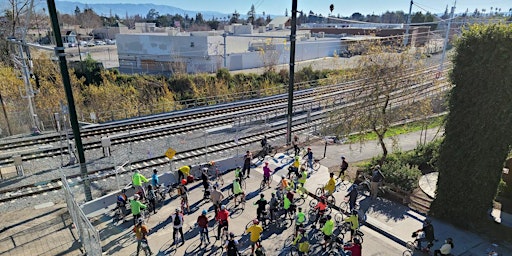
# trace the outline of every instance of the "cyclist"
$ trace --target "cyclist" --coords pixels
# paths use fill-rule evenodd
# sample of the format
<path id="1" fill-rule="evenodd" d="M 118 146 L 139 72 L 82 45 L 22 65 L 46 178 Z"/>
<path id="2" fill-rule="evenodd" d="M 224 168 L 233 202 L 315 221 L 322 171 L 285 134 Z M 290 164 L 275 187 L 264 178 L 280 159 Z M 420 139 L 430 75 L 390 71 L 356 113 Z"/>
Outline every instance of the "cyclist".
<path id="1" fill-rule="evenodd" d="M 184 214 L 180 213 L 180 208 L 176 208 L 175 212 L 176 213 L 172 215 L 173 229 L 173 244 L 177 244 L 176 241 L 176 236 L 178 232 L 180 233 L 182 242 L 181 244 L 182 246 L 185 242 L 183 231 L 183 226 L 184 220 L 183 215 Z"/>
<path id="2" fill-rule="evenodd" d="M 333 195 L 334 192 L 336 187 L 336 180 L 334 178 L 334 173 L 331 172 L 330 175 L 330 177 L 327 183 L 324 187 L 324 193 L 327 195 Z"/>
<path id="3" fill-rule="evenodd" d="M 355 209 L 358 193 L 357 189 L 357 185 L 353 184 L 349 187 L 349 188 L 347 192 L 349 192 L 344 196 L 349 198 L 349 210 L 351 211 Z"/>
<path id="4" fill-rule="evenodd" d="M 156 214 L 157 213 L 156 208 L 156 193 L 152 185 L 148 185 L 148 192 L 147 197 L 149 204 L 153 210 L 154 214 Z"/>
<path id="5" fill-rule="evenodd" d="M 258 219 L 254 219 L 253 221 L 253 225 L 246 229 L 245 233 L 250 233 L 251 248 L 252 250 L 251 255 L 253 255 L 255 250 L 255 248 L 256 244 L 259 248 L 261 245 L 260 240 L 260 236 L 263 231 L 263 229 L 261 225 L 259 225 L 259 221 Z"/>
<path id="6" fill-rule="evenodd" d="M 308 147 L 307 149 L 307 153 L 302 157 L 305 158 L 307 157 L 308 165 L 309 168 L 313 169 L 313 153 L 311 149 L 311 148 Z"/>
<path id="7" fill-rule="evenodd" d="M 191 166 L 189 165 L 187 166 L 183 166 L 178 169 L 178 178 L 179 180 L 186 179 L 187 179 L 190 174 Z"/>
<path id="8" fill-rule="evenodd" d="M 265 183 L 266 184 L 267 184 L 270 189 L 270 176 L 272 172 L 270 168 L 268 167 L 269 163 L 267 162 L 265 162 L 265 166 L 263 168 L 263 179 Z"/>
<path id="9" fill-rule="evenodd" d="M 304 227 L 304 225 L 306 221 L 306 214 L 302 212 L 302 208 L 300 206 L 296 215 L 295 222 L 296 226 L 294 235 L 297 236 L 297 232 Z"/>
<path id="10" fill-rule="evenodd" d="M 208 233 L 208 223 L 209 221 L 207 215 L 206 217 L 207 212 L 208 211 L 204 209 L 202 212 L 202 214 L 198 217 L 197 222 L 197 224 L 200 230 L 200 236 L 202 233 L 206 237 L 207 243 L 208 244 L 210 244 L 210 241 Z M 200 239 L 200 245 L 202 245 L 202 239 Z"/>
<path id="11" fill-rule="evenodd" d="M 435 239 L 434 232 L 434 228 L 432 224 L 430 219 L 426 218 L 424 222 L 422 228 L 416 231 L 416 232 L 423 231 L 425 236 L 423 237 L 425 238 L 418 239 L 418 247 L 419 249 L 423 249 L 421 245 L 422 240 L 427 242 L 427 245 L 426 250 L 430 250 L 430 249 L 433 245 L 433 243 Z"/>
<path id="12" fill-rule="evenodd" d="M 246 151 L 246 154 L 244 156 L 244 163 L 242 171 L 242 174 L 244 177 L 247 170 L 247 178 L 250 178 L 250 169 L 252 157 L 252 153 L 250 151 Z"/>
<path id="13" fill-rule="evenodd" d="M 132 214 L 134 218 L 134 225 L 135 225 L 137 220 L 141 217 L 141 209 L 146 209 L 144 208 L 148 207 L 139 201 L 140 196 L 137 194 L 135 194 L 133 200 L 130 201 L 130 206 Z"/>
<path id="14" fill-rule="evenodd" d="M 238 178 L 243 178 L 241 174 L 242 174 L 242 171 L 241 166 L 237 166 L 234 172 L 235 174 L 235 179 Z"/>
<path id="15" fill-rule="evenodd" d="M 280 188 L 283 192 L 284 191 L 289 187 L 290 187 L 290 183 L 288 179 L 286 179 L 285 175 L 282 175 L 281 177 L 282 179 L 280 183 Z"/>
<path id="16" fill-rule="evenodd" d="M 324 214 L 327 208 L 327 205 L 325 197 L 320 197 L 320 199 L 317 204 L 314 208 L 317 212 L 315 223 L 319 221 L 321 217 L 323 217 Z"/>
<path id="17" fill-rule="evenodd" d="M 293 164 L 288 168 L 288 178 L 290 178 L 291 173 L 295 173 L 295 176 L 298 177 L 299 177 L 300 158 L 299 156 L 295 156 Z"/>
<path id="18" fill-rule="evenodd" d="M 306 253 L 310 251 L 309 250 L 310 244 L 309 244 L 307 236 L 305 234 L 305 230 L 304 228 L 300 228 L 298 234 L 292 244 L 295 245 L 298 243 L 299 244 L 298 248 L 299 256 L 306 255 Z"/>
<path id="19" fill-rule="evenodd" d="M 294 147 L 295 155 L 296 156 L 298 156 L 300 152 L 300 149 L 298 145 L 299 143 L 299 139 L 297 135 L 294 135 L 294 137 L 292 141 L 293 147 Z"/>
<path id="20" fill-rule="evenodd" d="M 351 237 L 353 237 L 355 232 L 359 227 L 359 220 L 358 211 L 356 210 L 352 210 L 351 215 L 343 220 L 343 221 L 351 224 L 351 228 L 350 233 L 351 233 Z"/>
<path id="21" fill-rule="evenodd" d="M 324 243 L 322 244 L 322 248 L 326 248 L 328 243 L 331 241 L 331 238 L 333 234 L 334 228 L 334 221 L 333 221 L 331 216 L 329 215 L 326 216 L 327 220 L 324 224 L 321 230 L 324 235 Z"/>
<path id="22" fill-rule="evenodd" d="M 160 186 L 159 179 L 158 174 L 157 176 L 158 170 L 155 168 L 153 168 L 153 173 L 151 181 L 152 184 L 155 189 L 159 187 Z"/>
<path id="23" fill-rule="evenodd" d="M 305 191 L 305 184 L 307 180 L 308 174 L 307 170 L 305 168 L 301 168 L 301 171 L 300 176 L 298 180 L 298 183 L 299 181 L 301 188 L 299 189 L 302 189 L 304 193 Z"/>
<path id="24" fill-rule="evenodd" d="M 186 179 L 183 179 L 182 178 L 181 183 L 178 188 L 178 193 L 180 194 L 183 207 L 184 206 L 186 206 L 187 212 L 190 212 L 190 209 L 188 201 L 188 188 L 186 187 L 187 181 Z"/>
<path id="25" fill-rule="evenodd" d="M 269 203 L 270 209 L 270 215 L 271 221 L 274 221 L 275 219 L 275 212 L 279 211 L 278 210 L 279 202 L 277 198 L 275 193 L 273 191 L 271 194 L 271 198 Z"/>
<path id="26" fill-rule="evenodd" d="M 293 204 L 293 193 L 290 188 L 288 188 L 288 192 L 286 196 L 284 197 L 283 202 L 283 208 L 285 211 L 285 217 L 288 217 L 292 218 L 293 214 L 295 211 L 295 204 Z M 291 196 L 288 195 L 292 194 L 291 195 Z"/>
<path id="27" fill-rule="evenodd" d="M 226 227 L 227 230 L 229 226 L 229 211 L 227 210 L 225 205 L 222 205 L 221 208 L 216 217 L 216 219 L 218 222 L 218 227 L 217 240 L 220 240 L 221 236 L 220 238 L 222 228 Z"/>
<path id="28" fill-rule="evenodd" d="M 152 253 L 147 240 L 147 237 L 150 231 L 150 230 L 147 226 L 143 224 L 143 220 L 144 219 L 140 218 L 137 221 L 137 223 L 133 229 L 134 234 L 135 233 L 137 240 L 137 253 L 136 255 L 138 256 L 143 243 L 144 243 L 148 250 L 150 255 L 152 255 Z"/>
<path id="29" fill-rule="evenodd" d="M 229 238 L 226 242 L 224 246 L 225 246 L 227 252 L 227 256 L 236 256 L 240 255 L 239 251 L 238 250 L 238 242 L 235 238 L 235 236 L 233 232 L 230 232 L 229 234 Z"/>
<path id="30" fill-rule="evenodd" d="M 236 207 L 237 203 L 237 200 L 238 196 L 241 196 L 241 202 L 245 201 L 245 192 L 241 187 L 240 182 L 240 178 L 238 178 L 233 181 L 233 185 L 232 190 L 233 188 L 234 202 Z"/>
<path id="31" fill-rule="evenodd" d="M 117 208 L 120 208 L 121 216 L 119 217 L 124 218 L 126 211 L 126 205 L 128 201 L 126 194 L 126 190 L 124 189 L 123 188 L 119 194 L 118 193 L 117 199 L 117 203 L 116 201 Z"/>
<path id="32" fill-rule="evenodd" d="M 264 213 L 266 209 L 266 206 L 268 202 L 265 200 L 264 195 L 262 192 L 260 195 L 260 199 L 257 201 L 253 203 L 253 205 L 257 205 L 257 219 L 263 221 L 265 221 L 264 216 L 265 218 Z"/>
<path id="33" fill-rule="evenodd" d="M 217 217 L 218 211 L 219 210 L 221 201 L 224 199 L 224 196 L 221 191 L 219 191 L 217 186 L 215 185 L 214 184 L 213 189 L 210 195 L 210 198 L 214 207 L 215 217 Z"/>
<path id="34" fill-rule="evenodd" d="M 204 192 L 203 199 L 204 199 L 208 198 L 210 194 L 210 188 L 209 190 L 210 183 L 209 185 L 208 169 L 209 168 L 206 167 L 202 168 L 201 176 L 203 188 L 204 188 Z"/>
<path id="35" fill-rule="evenodd" d="M 260 143 L 261 143 L 261 145 L 262 149 L 266 150 L 267 144 L 268 146 L 267 136 L 265 135 L 262 139 Z"/>
<path id="36" fill-rule="evenodd" d="M 133 175 L 132 176 L 132 184 L 135 189 L 135 191 L 141 191 L 142 193 L 142 199 L 144 199 L 144 197 L 146 194 L 146 192 L 142 183 L 148 182 L 148 179 L 144 176 L 141 174 L 139 170 L 135 170 Z"/>
<path id="37" fill-rule="evenodd" d="M 345 176 L 345 172 L 348 168 L 349 165 L 344 156 L 341 156 L 342 164 L 341 162 L 340 169 L 340 173 L 337 179 L 339 179 Z"/>
<path id="38" fill-rule="evenodd" d="M 349 243 L 342 248 L 346 251 L 347 251 L 351 252 L 350 256 L 361 256 L 362 254 L 362 246 L 361 242 L 358 238 L 354 238 L 352 243 Z"/>

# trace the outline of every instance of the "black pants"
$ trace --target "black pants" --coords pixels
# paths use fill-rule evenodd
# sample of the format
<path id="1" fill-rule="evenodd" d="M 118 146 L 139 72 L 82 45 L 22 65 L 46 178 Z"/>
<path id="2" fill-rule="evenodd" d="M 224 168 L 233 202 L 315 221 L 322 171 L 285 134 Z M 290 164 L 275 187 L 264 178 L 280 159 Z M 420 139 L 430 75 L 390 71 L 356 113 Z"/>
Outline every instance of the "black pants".
<path id="1" fill-rule="evenodd" d="M 228 228 L 228 222 L 226 221 L 223 225 L 222 222 L 218 224 L 218 234 L 217 236 L 220 240 L 221 231 L 223 228 L 224 227 Z"/>
<path id="2" fill-rule="evenodd" d="M 247 171 L 247 176 L 251 175 L 250 174 L 250 162 L 249 164 L 245 164 L 244 162 L 244 165 L 242 169 L 242 175 L 245 176 L 246 174 L 246 169 Z"/>
<path id="3" fill-rule="evenodd" d="M 263 209 L 261 209 L 257 208 L 257 219 L 261 221 L 264 221 L 263 217 L 265 217 L 264 214 L 265 210 Z"/>
<path id="4" fill-rule="evenodd" d="M 134 217 L 133 221 L 134 219 L 134 225 L 136 225 L 138 219 L 141 218 L 141 214 L 140 213 L 132 216 Z"/>
<path id="5" fill-rule="evenodd" d="M 179 179 L 178 177 L 178 181 L 181 185 L 181 180 L 185 178 L 185 175 L 179 170 L 178 169 L 178 173 Z"/>
<path id="6" fill-rule="evenodd" d="M 294 145 L 295 156 L 299 155 L 300 151 L 300 147 L 299 149 L 298 145 Z"/>
<path id="7" fill-rule="evenodd" d="M 155 215 L 156 213 L 156 199 L 149 199 L 149 203 L 151 208 L 149 209 L 152 209 Z"/>
<path id="8" fill-rule="evenodd" d="M 173 239 L 175 244 L 176 242 L 176 236 L 178 232 L 180 233 L 182 241 L 183 244 L 185 241 L 182 227 L 173 227 Z"/>

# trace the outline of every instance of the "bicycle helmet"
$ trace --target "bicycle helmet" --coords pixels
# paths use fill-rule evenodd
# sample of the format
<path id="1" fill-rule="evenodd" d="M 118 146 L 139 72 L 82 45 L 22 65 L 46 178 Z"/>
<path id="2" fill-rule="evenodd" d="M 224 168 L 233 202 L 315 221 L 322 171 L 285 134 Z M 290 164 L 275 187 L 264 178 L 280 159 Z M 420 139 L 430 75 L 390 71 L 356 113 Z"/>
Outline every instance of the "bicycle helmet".
<path id="1" fill-rule="evenodd" d="M 281 174 L 281 178 L 284 179 L 287 177 L 283 174 L 282 176 Z"/>
<path id="2" fill-rule="evenodd" d="M 329 220 L 332 218 L 331 215 L 328 215 L 325 217 Z"/>
<path id="3" fill-rule="evenodd" d="M 252 224 L 258 224 L 259 222 L 259 220 L 258 219 L 254 219 L 252 222 L 254 223 Z"/>
<path id="4" fill-rule="evenodd" d="M 180 212 L 182 210 L 180 208 L 176 208 L 175 211 L 176 212 Z"/>
<path id="5" fill-rule="evenodd" d="M 308 147 L 307 150 L 311 150 L 312 149 Z"/>
<path id="6" fill-rule="evenodd" d="M 264 198 L 264 194 L 262 192 L 260 195 L 261 198 Z"/>
<path id="7" fill-rule="evenodd" d="M 207 214 L 207 210 L 205 208 L 202 212 L 203 215 L 206 215 Z"/>
<path id="8" fill-rule="evenodd" d="M 137 224 L 142 224 L 143 223 L 143 219 L 142 218 L 138 218 L 140 219 L 137 219 Z"/>
<path id="9" fill-rule="evenodd" d="M 139 194 L 134 194 L 134 199 L 136 200 L 140 198 Z"/>
<path id="10" fill-rule="evenodd" d="M 296 160 L 300 160 L 300 157 L 299 156 L 295 156 L 294 159 Z"/>
<path id="11" fill-rule="evenodd" d="M 241 166 L 237 166 L 237 169 L 241 169 Z"/>
<path id="12" fill-rule="evenodd" d="M 187 180 L 186 179 L 182 179 L 181 182 L 182 185 L 186 185 L 187 184 Z"/>
<path id="13" fill-rule="evenodd" d="M 354 215 L 358 215 L 358 211 L 354 209 L 353 211 L 352 209 L 352 214 Z"/>
<path id="14" fill-rule="evenodd" d="M 265 162 L 265 166 L 268 166 L 270 164 L 267 162 Z"/>
<path id="15" fill-rule="evenodd" d="M 225 205 L 221 205 L 221 210 L 225 210 L 226 208 L 226 206 Z"/>
<path id="16" fill-rule="evenodd" d="M 341 156 L 341 159 L 344 160 L 346 158 L 343 156 Z"/>
<path id="17" fill-rule="evenodd" d="M 357 237 L 353 239 L 353 242 L 356 244 L 360 244 L 361 243 L 359 239 Z"/>
<path id="18" fill-rule="evenodd" d="M 233 238 L 235 237 L 235 234 L 232 232 L 230 232 L 229 235 L 232 239 Z"/>

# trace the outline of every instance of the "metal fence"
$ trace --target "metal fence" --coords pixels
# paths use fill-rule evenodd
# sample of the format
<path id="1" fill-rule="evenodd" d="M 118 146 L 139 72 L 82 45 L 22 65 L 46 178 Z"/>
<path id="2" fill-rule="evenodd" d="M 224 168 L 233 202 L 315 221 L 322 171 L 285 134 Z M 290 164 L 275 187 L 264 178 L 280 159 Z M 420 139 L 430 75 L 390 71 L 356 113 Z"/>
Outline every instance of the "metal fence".
<path id="1" fill-rule="evenodd" d="M 63 184 L 62 186 L 68 210 L 71 216 L 73 222 L 79 235 L 80 241 L 87 255 L 92 256 L 98 256 L 102 255 L 102 250 L 100 237 L 99 233 L 89 220 L 77 203 L 67 181 L 65 176 L 63 174 L 61 178 Z"/>

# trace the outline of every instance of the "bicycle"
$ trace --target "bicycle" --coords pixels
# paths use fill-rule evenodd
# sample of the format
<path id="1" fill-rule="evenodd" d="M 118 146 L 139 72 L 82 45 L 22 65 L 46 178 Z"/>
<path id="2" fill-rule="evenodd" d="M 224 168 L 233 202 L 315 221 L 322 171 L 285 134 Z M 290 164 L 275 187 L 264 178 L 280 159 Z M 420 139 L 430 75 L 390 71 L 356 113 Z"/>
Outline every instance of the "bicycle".
<path id="1" fill-rule="evenodd" d="M 328 207 L 324 210 L 326 211 L 320 212 L 320 210 L 319 209 L 311 208 L 310 209 L 308 212 L 309 220 L 314 223 L 315 223 L 324 217 L 324 216 L 329 215 L 332 213 L 332 209 L 329 207 Z M 317 218 L 318 215 L 318 220 Z"/>
<path id="2" fill-rule="evenodd" d="M 206 232 L 201 232 L 203 231 L 201 227 L 199 231 L 200 236 L 200 240 L 201 244 L 205 243 L 205 247 L 208 243 L 209 245 L 209 240 L 207 236 L 210 236 L 208 234 L 210 229 L 206 228 Z M 196 223 L 195 222 L 194 227 L 194 228 L 198 228 L 198 224 Z M 189 228 L 192 229 L 193 227 Z"/>
<path id="3" fill-rule="evenodd" d="M 226 226 L 222 227 L 222 228 L 220 240 L 221 242 L 221 247 L 223 250 L 225 242 L 228 240 L 229 240 L 229 235 L 228 228 L 229 227 Z"/>
<path id="4" fill-rule="evenodd" d="M 341 239 L 339 236 L 335 238 L 334 245 L 329 252 L 328 256 L 347 256 L 349 252 L 344 249 L 345 246 L 350 244 L 350 242 L 345 243 L 344 240 L 344 236 L 342 235 Z"/>
<path id="5" fill-rule="evenodd" d="M 350 212 L 349 197 L 345 197 L 343 201 L 341 202 L 339 206 L 340 212 L 343 212 L 341 213 L 346 214 Z"/>
<path id="6" fill-rule="evenodd" d="M 146 254 L 144 255 L 151 255 L 150 249 L 148 243 L 147 239 L 145 238 L 141 240 L 141 247 L 142 251 Z"/>
<path id="7" fill-rule="evenodd" d="M 320 186 L 316 189 L 315 194 L 318 198 L 322 198 L 323 197 L 325 198 L 328 205 L 333 206 L 335 205 L 336 201 L 335 197 L 332 195 L 328 195 L 326 196 L 324 192 L 324 185 L 322 184 L 317 184 Z M 319 202 L 318 201 L 317 199 L 312 199 L 309 204 L 312 207 L 317 206 L 315 205 Z"/>
<path id="8" fill-rule="evenodd" d="M 346 222 L 342 221 L 340 226 L 338 226 L 339 231 L 340 229 L 340 234 L 344 234 L 348 232 L 351 232 L 351 224 L 348 222 Z M 358 228 L 357 228 L 351 238 L 352 241 L 355 238 L 359 239 L 359 240 L 361 244 L 363 243 L 363 239 L 364 233 Z"/>
<path id="9" fill-rule="evenodd" d="M 311 170 L 311 172 L 314 172 L 319 170 L 320 166 L 320 159 L 313 159 L 313 167 L 312 165 L 310 169 L 309 162 L 307 159 L 301 164 L 301 167 L 306 169 L 307 170 Z"/>
<path id="10" fill-rule="evenodd" d="M 268 180 L 263 179 L 260 184 L 260 190 L 264 190 L 266 187 L 271 188 L 271 186 L 270 185 L 273 179 L 273 174 L 271 174 L 268 179 Z"/>

